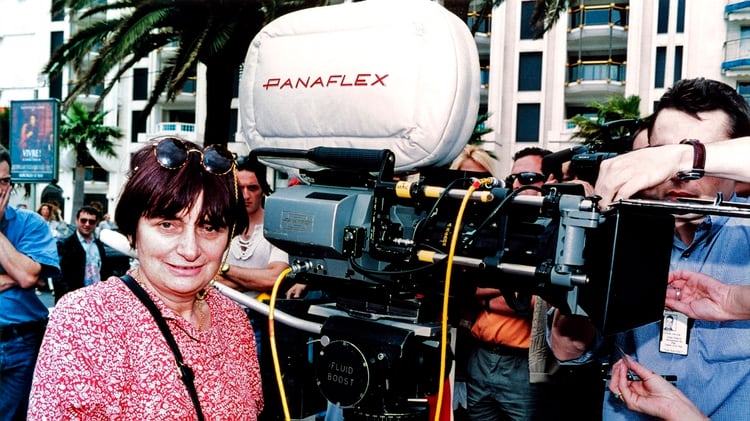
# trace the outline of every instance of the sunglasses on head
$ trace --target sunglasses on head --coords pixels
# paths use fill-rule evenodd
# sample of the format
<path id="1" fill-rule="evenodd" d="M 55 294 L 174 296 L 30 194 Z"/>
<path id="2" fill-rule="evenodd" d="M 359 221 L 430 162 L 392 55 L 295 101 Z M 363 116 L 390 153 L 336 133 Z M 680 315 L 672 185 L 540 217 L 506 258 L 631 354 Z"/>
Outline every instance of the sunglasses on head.
<path id="1" fill-rule="evenodd" d="M 516 179 L 522 185 L 529 185 L 545 181 L 546 177 L 542 174 L 533 172 L 522 172 L 520 173 L 512 174 L 507 177 L 506 182 L 506 186 L 512 186 Z"/>
<path id="2" fill-rule="evenodd" d="M 200 154 L 202 167 L 208 172 L 217 175 L 224 175 L 230 172 L 233 168 L 235 164 L 234 156 L 229 150 L 222 146 L 218 145 L 210 145 L 200 150 L 186 143 L 182 139 L 171 137 L 167 137 L 158 141 L 154 146 L 154 154 L 158 162 L 163 168 L 170 169 L 178 169 L 183 167 L 187 162 L 190 153 L 194 152 Z"/>

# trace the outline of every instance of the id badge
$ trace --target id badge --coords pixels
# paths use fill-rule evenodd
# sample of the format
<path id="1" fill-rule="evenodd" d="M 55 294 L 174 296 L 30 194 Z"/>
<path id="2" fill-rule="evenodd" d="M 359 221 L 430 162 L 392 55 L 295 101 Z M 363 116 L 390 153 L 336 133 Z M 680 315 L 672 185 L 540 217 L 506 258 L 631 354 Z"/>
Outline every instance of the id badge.
<path id="1" fill-rule="evenodd" d="M 687 355 L 688 351 L 688 316 L 678 312 L 664 310 L 661 326 L 661 333 L 659 350 L 662 352 L 683 355 Z"/>

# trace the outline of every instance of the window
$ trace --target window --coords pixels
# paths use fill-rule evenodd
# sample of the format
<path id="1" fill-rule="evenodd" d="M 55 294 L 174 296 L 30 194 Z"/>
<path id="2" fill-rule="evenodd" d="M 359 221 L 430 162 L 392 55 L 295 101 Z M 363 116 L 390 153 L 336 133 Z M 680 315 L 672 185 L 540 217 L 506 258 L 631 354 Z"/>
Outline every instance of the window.
<path id="1" fill-rule="evenodd" d="M 64 7 L 60 7 L 56 12 L 51 15 L 51 21 L 55 22 L 59 22 L 64 21 L 65 17 L 65 11 Z"/>
<path id="2" fill-rule="evenodd" d="M 657 33 L 663 34 L 668 32 L 669 14 L 669 0 L 659 0 L 658 9 Z"/>
<path id="3" fill-rule="evenodd" d="M 518 87 L 519 91 L 541 91 L 542 67 L 542 52 L 527 52 L 525 53 L 521 53 L 519 59 L 519 64 Z"/>
<path id="4" fill-rule="evenodd" d="M 148 97 L 148 69 L 144 68 L 135 68 L 133 71 L 133 91 L 132 95 L 134 100 L 146 100 Z"/>
<path id="5" fill-rule="evenodd" d="M 230 113 L 229 130 L 230 137 L 229 142 L 233 142 L 235 138 L 235 134 L 237 133 L 238 129 L 238 122 L 239 114 L 238 110 L 233 108 Z"/>
<path id="6" fill-rule="evenodd" d="M 521 5 L 520 37 L 521 40 L 529 39 L 533 39 L 536 31 L 530 24 L 533 13 L 535 6 L 535 1 L 523 1 Z"/>
<path id="7" fill-rule="evenodd" d="M 738 93 L 743 96 L 747 102 L 750 102 L 750 82 L 739 82 L 737 88 Z"/>
<path id="8" fill-rule="evenodd" d="M 674 75 L 673 81 L 676 82 L 682 78 L 683 46 L 676 46 L 675 49 Z"/>
<path id="9" fill-rule="evenodd" d="M 740 29 L 739 51 L 738 58 L 750 56 L 750 27 L 746 26 L 741 26 Z"/>
<path id="10" fill-rule="evenodd" d="M 679 33 L 684 33 L 685 15 L 685 0 L 677 0 L 676 32 Z"/>
<path id="11" fill-rule="evenodd" d="M 132 111 L 131 116 L 131 142 L 136 143 L 138 140 L 138 133 L 146 133 L 146 120 L 145 116 L 141 121 L 141 115 L 142 111 Z"/>
<path id="12" fill-rule="evenodd" d="M 540 104 L 518 104 L 517 111 L 516 134 L 516 142 L 539 142 L 540 120 Z"/>
<path id="13" fill-rule="evenodd" d="M 656 51 L 655 66 L 655 79 L 654 88 L 663 88 L 665 84 L 666 54 L 666 47 L 657 47 Z"/>
<path id="14" fill-rule="evenodd" d="M 60 72 L 49 75 L 49 97 L 51 98 L 62 99 L 62 73 Z M 56 31 L 50 33 L 50 52 L 51 54 L 57 50 L 63 43 L 64 39 L 64 35 L 62 31 Z"/>

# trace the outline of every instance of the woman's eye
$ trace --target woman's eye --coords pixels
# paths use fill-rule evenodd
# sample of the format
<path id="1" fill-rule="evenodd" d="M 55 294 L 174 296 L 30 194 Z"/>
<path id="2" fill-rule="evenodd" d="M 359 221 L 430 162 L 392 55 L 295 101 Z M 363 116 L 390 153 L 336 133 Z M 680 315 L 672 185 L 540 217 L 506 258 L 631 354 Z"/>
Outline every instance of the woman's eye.
<path id="1" fill-rule="evenodd" d="M 213 232 L 218 232 L 222 229 L 219 227 L 214 225 L 206 224 L 208 225 L 204 225 L 203 227 L 206 232 L 215 233 Z"/>

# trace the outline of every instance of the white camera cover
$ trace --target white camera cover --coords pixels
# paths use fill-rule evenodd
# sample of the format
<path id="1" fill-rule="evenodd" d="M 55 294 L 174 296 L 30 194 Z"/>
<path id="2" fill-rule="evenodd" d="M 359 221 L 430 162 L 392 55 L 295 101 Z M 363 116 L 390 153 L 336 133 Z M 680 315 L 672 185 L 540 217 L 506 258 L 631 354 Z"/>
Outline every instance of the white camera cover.
<path id="1" fill-rule="evenodd" d="M 472 133 L 478 113 L 480 80 L 478 55 L 475 42 L 466 24 L 439 4 L 426 0 L 370 0 L 361 2 L 306 9 L 285 15 L 271 22 L 257 34 L 248 51 L 240 84 L 240 136 L 252 149 L 263 148 L 308 149 L 318 146 L 381 150 L 388 149 L 394 152 L 396 172 L 407 171 L 421 167 L 449 164 L 461 151 Z M 316 169 L 316 164 L 273 158 L 264 161 L 277 168 Z"/>

